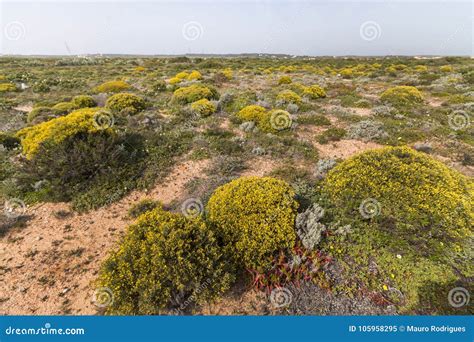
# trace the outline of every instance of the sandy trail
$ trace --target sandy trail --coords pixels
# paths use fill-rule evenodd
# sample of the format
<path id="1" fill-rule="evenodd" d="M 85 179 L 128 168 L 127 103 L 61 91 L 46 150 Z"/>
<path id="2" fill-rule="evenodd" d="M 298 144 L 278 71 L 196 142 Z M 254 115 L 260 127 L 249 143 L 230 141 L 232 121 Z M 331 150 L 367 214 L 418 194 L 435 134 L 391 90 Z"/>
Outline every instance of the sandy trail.
<path id="1" fill-rule="evenodd" d="M 125 215 L 130 205 L 144 198 L 152 198 L 166 204 L 184 197 L 183 187 L 186 182 L 201 172 L 208 165 L 209 160 L 189 161 L 178 164 L 164 181 L 147 193 L 135 191 L 119 201 L 109 206 L 83 214 L 71 213 L 68 203 L 47 203 L 35 206 L 29 209 L 27 214 L 32 216 L 26 227 L 9 231 L 0 241 L 0 314 L 14 315 L 23 314 L 49 315 L 54 314 L 95 314 L 97 309 L 92 302 L 94 290 L 91 283 L 97 276 L 101 263 L 131 222 Z M 58 211 L 70 212 L 68 217 L 58 218 Z"/>

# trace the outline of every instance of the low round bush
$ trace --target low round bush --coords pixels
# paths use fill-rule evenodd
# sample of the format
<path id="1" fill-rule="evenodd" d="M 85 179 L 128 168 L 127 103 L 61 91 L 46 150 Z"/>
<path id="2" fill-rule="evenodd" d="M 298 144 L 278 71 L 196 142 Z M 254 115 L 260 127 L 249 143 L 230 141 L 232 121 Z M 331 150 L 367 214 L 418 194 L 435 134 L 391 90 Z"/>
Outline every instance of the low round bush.
<path id="1" fill-rule="evenodd" d="M 172 78 L 168 80 L 168 82 L 170 85 L 174 85 L 178 84 L 183 81 L 183 79 L 175 77 L 172 77 Z"/>
<path id="2" fill-rule="evenodd" d="M 164 80 L 158 80 L 154 82 L 153 82 L 151 86 L 151 89 L 156 92 L 161 92 L 166 91 L 167 88 L 166 83 Z"/>
<path id="3" fill-rule="evenodd" d="M 91 96 L 87 95 L 78 95 L 73 98 L 71 102 L 77 107 L 75 108 L 91 108 L 97 106 L 97 104 L 96 102 Z"/>
<path id="4" fill-rule="evenodd" d="M 19 139 L 16 137 L 6 133 L 0 132 L 0 145 L 9 150 L 16 148 L 20 145 L 20 139 Z"/>
<path id="5" fill-rule="evenodd" d="M 65 116 L 59 117 L 33 126 L 24 128 L 17 132 L 16 136 L 21 139 L 21 143 L 23 151 L 27 158 L 33 157 L 42 144 L 60 144 L 63 140 L 72 135 L 82 132 L 94 132 L 100 129 L 94 125 L 94 115 L 100 108 L 83 108 L 75 111 Z"/>
<path id="6" fill-rule="evenodd" d="M 43 106 L 39 106 L 34 108 L 28 113 L 27 120 L 28 123 L 32 123 L 36 124 L 53 118 L 54 116 L 53 110 L 49 107 Z"/>
<path id="7" fill-rule="evenodd" d="M 172 102 L 183 104 L 188 104 L 197 101 L 201 99 L 216 100 L 219 98 L 219 94 L 216 89 L 212 87 L 199 84 L 194 84 L 189 86 L 180 88 L 174 91 L 172 99 Z"/>
<path id="8" fill-rule="evenodd" d="M 287 111 L 279 109 L 276 109 L 265 112 L 260 119 L 257 124 L 258 128 L 263 132 L 268 133 L 278 133 L 278 132 L 290 129 L 292 126 L 292 121 L 290 113 Z"/>
<path id="9" fill-rule="evenodd" d="M 189 81 L 198 80 L 202 79 L 202 76 L 200 72 L 195 70 L 191 72 L 187 77 L 187 78 Z"/>
<path id="10" fill-rule="evenodd" d="M 109 314 L 150 315 L 164 313 L 165 309 L 190 310 L 194 304 L 201 304 L 214 299 L 228 289 L 234 278 L 227 265 L 225 256 L 218 244 L 216 237 L 201 218 L 187 218 L 180 214 L 167 212 L 159 207 L 140 216 L 136 223 L 129 227 L 126 235 L 118 248 L 105 261 L 100 274 L 98 286 L 110 289 L 115 299 L 107 309 Z"/>
<path id="11" fill-rule="evenodd" d="M 418 251 L 424 250 L 428 253 L 434 253 L 445 245 L 452 245 L 455 250 L 471 233 L 474 211 L 472 181 L 429 156 L 406 147 L 389 147 L 361 153 L 345 161 L 329 172 L 325 182 L 325 188 L 333 203 L 353 213 L 357 214 L 364 200 L 373 199 L 379 203 L 380 213 L 376 218 L 391 225 L 388 233 L 394 234 L 399 239 L 403 239 Z"/>
<path id="12" fill-rule="evenodd" d="M 238 117 L 243 121 L 252 121 L 258 123 L 266 112 L 267 111 L 264 107 L 257 105 L 249 105 L 240 110 L 237 114 Z"/>
<path id="13" fill-rule="evenodd" d="M 106 108 L 107 108 L 116 113 L 124 113 L 132 115 L 136 114 L 146 108 L 146 104 L 145 100 L 138 96 L 130 93 L 119 93 L 114 95 L 113 95 L 107 99 L 106 104 Z"/>
<path id="14" fill-rule="evenodd" d="M 326 97 L 326 93 L 324 89 L 317 85 L 311 85 L 313 86 L 306 87 L 303 92 L 303 95 L 311 99 L 315 99 L 322 98 Z"/>
<path id="15" fill-rule="evenodd" d="M 188 79 L 189 74 L 187 72 L 183 71 L 184 72 L 181 72 L 175 75 L 175 78 L 182 80 L 186 79 L 187 77 Z"/>
<path id="16" fill-rule="evenodd" d="M 71 112 L 78 108 L 74 103 L 70 102 L 62 102 L 55 104 L 51 109 L 55 115 L 63 115 Z"/>
<path id="17" fill-rule="evenodd" d="M 292 81 L 291 77 L 287 76 L 283 76 L 279 78 L 278 83 L 279 85 L 286 84 L 291 84 L 292 82 Z"/>
<path id="18" fill-rule="evenodd" d="M 396 86 L 386 90 L 381 94 L 380 99 L 382 102 L 390 104 L 396 107 L 407 107 L 412 106 L 423 103 L 424 99 L 422 94 L 416 87 L 410 86 Z"/>
<path id="19" fill-rule="evenodd" d="M 89 203 L 103 204 L 120 198 L 119 193 L 130 178 L 139 176 L 141 169 L 141 159 L 145 155 L 142 140 L 139 136 L 128 134 L 118 134 L 111 130 L 102 130 L 98 131 L 80 131 L 69 135 L 58 143 L 43 143 L 32 157 L 23 162 L 21 176 L 23 180 L 19 183 L 31 191 L 31 185 L 40 182 L 48 184 L 41 200 L 50 201 L 73 201 L 73 206 L 78 209 L 76 201 L 80 199 L 91 190 L 94 192 L 94 200 Z"/>
<path id="20" fill-rule="evenodd" d="M 1 83 L 0 86 L 0 93 L 7 92 L 14 92 L 18 90 L 15 84 L 9 83 Z"/>
<path id="21" fill-rule="evenodd" d="M 343 236 L 334 231 L 327 235 L 320 246 L 322 251 L 329 254 L 341 267 L 342 276 L 346 282 L 336 284 L 341 290 L 350 292 L 362 288 L 372 291 L 385 301 L 395 305 L 399 313 L 414 312 L 427 314 L 444 313 L 466 313 L 470 310 L 455 309 L 448 303 L 448 291 L 456 287 L 469 287 L 468 280 L 474 276 L 472 264 L 473 218 L 474 189 L 472 181 L 429 156 L 406 147 L 389 147 L 368 151 L 345 160 L 330 171 L 323 183 L 322 199 L 326 198 L 326 218 L 331 222 L 350 225 L 350 232 Z"/>
<path id="22" fill-rule="evenodd" d="M 441 72 L 445 72 L 446 73 L 455 71 L 454 70 L 454 68 L 450 65 L 443 65 L 445 66 L 441 66 L 440 69 Z"/>
<path id="23" fill-rule="evenodd" d="M 207 99 L 201 99 L 191 104 L 191 107 L 193 111 L 202 117 L 206 117 L 216 112 L 217 108 L 216 105 Z"/>
<path id="24" fill-rule="evenodd" d="M 269 177 L 242 177 L 217 188 L 209 200 L 207 207 L 208 219 L 213 225 L 225 243 L 231 246 L 237 263 L 247 268 L 258 270 L 267 270 L 271 265 L 272 257 L 280 251 L 290 249 L 294 246 L 296 238 L 294 227 L 297 207 L 297 203 L 294 199 L 295 194 L 289 185 L 284 181 Z"/>
<path id="25" fill-rule="evenodd" d="M 289 104 L 291 103 L 299 105 L 303 102 L 300 96 L 294 92 L 290 90 L 284 90 L 277 95 L 277 101 L 282 103 L 285 104 Z"/>
<path id="26" fill-rule="evenodd" d="M 102 84 L 94 88 L 94 92 L 99 93 L 114 93 L 121 92 L 127 90 L 128 90 L 132 87 L 129 84 L 123 81 L 110 81 Z"/>

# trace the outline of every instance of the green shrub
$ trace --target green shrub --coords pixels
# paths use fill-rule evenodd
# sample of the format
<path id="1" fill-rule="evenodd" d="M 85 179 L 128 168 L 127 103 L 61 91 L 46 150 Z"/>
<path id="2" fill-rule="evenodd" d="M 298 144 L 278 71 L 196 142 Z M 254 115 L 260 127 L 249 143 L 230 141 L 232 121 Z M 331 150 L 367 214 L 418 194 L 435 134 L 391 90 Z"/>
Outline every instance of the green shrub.
<path id="1" fill-rule="evenodd" d="M 172 99 L 172 102 L 174 102 L 182 104 L 186 104 L 194 102 L 204 98 L 210 100 L 214 99 L 216 100 L 220 97 L 216 89 L 210 86 L 206 86 L 199 84 L 194 84 L 189 86 L 180 88 L 174 91 Z"/>
<path id="2" fill-rule="evenodd" d="M 132 115 L 136 114 L 146 108 L 146 104 L 145 100 L 138 96 L 133 94 L 127 93 L 120 93 L 113 95 L 107 99 L 106 104 L 106 108 L 107 108 L 116 113 L 124 113 Z"/>
<path id="3" fill-rule="evenodd" d="M 388 89 L 381 94 L 380 99 L 383 103 L 388 103 L 396 107 L 408 107 L 423 103 L 424 99 L 422 94 L 416 87 L 408 86 L 397 86 Z"/>
<path id="4" fill-rule="evenodd" d="M 51 109 L 55 115 L 62 115 L 67 114 L 75 110 L 76 109 L 78 109 L 74 103 L 68 102 L 62 102 L 55 104 Z"/>
<path id="5" fill-rule="evenodd" d="M 306 87 L 303 92 L 303 95 L 311 99 L 325 98 L 326 97 L 326 93 L 324 89 L 317 85 L 311 85 L 313 86 Z"/>
<path id="6" fill-rule="evenodd" d="M 256 105 L 249 105 L 240 110 L 237 114 L 238 117 L 243 121 L 252 121 L 258 123 L 266 112 L 267 110 L 263 107 Z"/>
<path id="7" fill-rule="evenodd" d="M 216 105 L 207 99 L 201 99 L 191 104 L 191 107 L 194 112 L 198 114 L 202 117 L 206 117 L 216 112 L 217 108 Z"/>
<path id="8" fill-rule="evenodd" d="M 132 87 L 130 85 L 123 81 L 110 81 L 102 84 L 94 88 L 93 91 L 96 93 L 114 93 L 121 92 L 127 90 L 128 90 Z"/>
<path id="9" fill-rule="evenodd" d="M 28 124 L 29 123 L 38 123 L 52 119 L 54 116 L 53 110 L 49 107 L 43 106 L 33 108 L 28 114 L 27 119 Z"/>
<path id="10" fill-rule="evenodd" d="M 157 80 L 151 85 L 151 89 L 156 92 L 161 92 L 166 91 L 167 88 L 166 83 L 164 80 Z"/>
<path id="11" fill-rule="evenodd" d="M 303 102 L 300 96 L 294 92 L 290 90 L 284 90 L 277 95 L 277 101 L 282 103 L 285 104 L 290 104 L 290 103 L 299 105 Z"/>
<path id="12" fill-rule="evenodd" d="M 49 201 L 74 201 L 92 188 L 105 188 L 103 193 L 97 192 L 94 199 L 96 203 L 103 203 L 111 202 L 120 198 L 115 192 L 122 190 L 125 182 L 140 175 L 142 167 L 140 162 L 144 155 L 143 143 L 140 138 L 134 135 L 119 135 L 109 130 L 102 130 L 94 132 L 87 132 L 81 131 L 67 136 L 58 144 L 42 144 L 37 152 L 28 160 L 22 164 L 22 183 L 25 188 L 31 189 L 31 185 L 38 181 L 47 182 L 48 188 L 42 200 Z M 110 196 L 114 197 L 112 201 L 107 200 Z"/>
<path id="13" fill-rule="evenodd" d="M 329 126 L 331 125 L 331 121 L 326 117 L 322 115 L 309 114 L 305 114 L 303 115 L 299 115 L 297 120 L 299 124 L 303 124 L 322 126 Z"/>
<path id="14" fill-rule="evenodd" d="M 142 315 L 153 315 L 163 313 L 165 309 L 190 310 L 194 304 L 202 304 L 217 297 L 228 289 L 233 280 L 233 276 L 229 271 L 222 249 L 218 246 L 216 237 L 200 217 L 192 219 L 158 208 L 140 216 L 137 222 L 129 228 L 125 237 L 117 250 L 112 253 L 105 262 L 100 273 L 98 286 L 110 288 L 114 296 L 114 300 L 106 311 L 111 314 Z"/>
<path id="15" fill-rule="evenodd" d="M 297 205 L 294 199 L 294 193 L 290 186 L 283 181 L 268 177 L 242 177 L 220 187 L 215 190 L 207 205 L 208 218 L 217 230 L 218 234 L 222 237 L 225 244 L 230 244 L 237 262 L 242 264 L 247 268 L 262 270 L 268 269 L 271 265 L 271 258 L 280 251 L 290 249 L 294 246 L 296 238 L 294 227 Z"/>
<path id="16" fill-rule="evenodd" d="M 97 106 L 97 104 L 95 100 L 90 96 L 86 95 L 78 95 L 73 98 L 71 102 L 75 105 L 76 108 L 89 108 Z"/>
<path id="17" fill-rule="evenodd" d="M 317 139 L 320 144 L 326 144 L 330 142 L 339 141 L 343 138 L 346 134 L 347 133 L 345 129 L 336 127 L 332 127 L 327 130 L 323 132 L 319 135 Z"/>
<path id="18" fill-rule="evenodd" d="M 0 132 L 0 145 L 9 150 L 13 149 L 19 146 L 20 146 L 20 139 L 14 136 L 12 136 L 6 133 Z"/>

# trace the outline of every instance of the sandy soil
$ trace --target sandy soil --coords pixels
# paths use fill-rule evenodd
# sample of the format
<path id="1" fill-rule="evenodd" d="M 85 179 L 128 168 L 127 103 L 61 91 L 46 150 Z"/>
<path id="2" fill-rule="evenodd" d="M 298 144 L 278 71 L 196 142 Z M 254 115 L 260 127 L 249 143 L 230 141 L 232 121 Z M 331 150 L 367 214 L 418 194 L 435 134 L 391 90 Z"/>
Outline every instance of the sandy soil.
<path id="1" fill-rule="evenodd" d="M 115 244 L 130 222 L 125 216 L 130 205 L 146 197 L 162 201 L 164 205 L 183 196 L 183 185 L 206 167 L 209 161 L 188 161 L 177 165 L 167 178 L 148 193 L 134 192 L 116 203 L 104 208 L 84 214 L 71 213 L 67 203 L 47 203 L 30 208 L 27 214 L 32 216 L 26 227 L 8 232 L 0 241 L 0 314 L 95 314 L 97 308 L 91 303 L 94 290 L 91 281 L 95 279 L 101 263 L 109 251 Z M 61 211 L 68 213 L 68 217 L 58 218 L 57 213 Z"/>
<path id="2" fill-rule="evenodd" d="M 345 159 L 353 155 L 370 149 L 379 148 L 384 146 L 373 142 L 363 142 L 363 141 L 348 139 L 350 140 L 343 140 L 323 145 L 316 142 L 312 142 L 317 148 L 319 150 L 320 158 L 338 158 Z"/>

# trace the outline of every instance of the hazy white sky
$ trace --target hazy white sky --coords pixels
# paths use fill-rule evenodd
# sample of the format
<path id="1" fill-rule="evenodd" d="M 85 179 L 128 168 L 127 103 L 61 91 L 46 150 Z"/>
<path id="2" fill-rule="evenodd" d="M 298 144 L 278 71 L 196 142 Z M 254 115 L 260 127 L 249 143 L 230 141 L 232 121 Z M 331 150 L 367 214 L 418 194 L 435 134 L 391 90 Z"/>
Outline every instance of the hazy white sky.
<path id="1" fill-rule="evenodd" d="M 441 55 L 473 55 L 473 3 L 469 1 L 408 1 L 404 0 L 354 1 L 296 1 L 292 0 L 264 1 L 237 0 L 233 1 L 162 1 L 158 0 L 138 1 L 113 0 L 85 1 L 10 1 L 0 0 L 0 54 L 80 54 L 103 53 L 144 54 L 224 53 L 281 53 L 301 55 L 415 55 L 423 54 Z"/>

